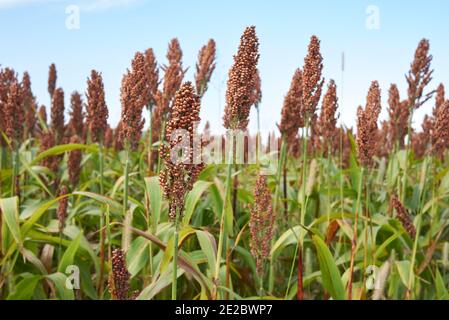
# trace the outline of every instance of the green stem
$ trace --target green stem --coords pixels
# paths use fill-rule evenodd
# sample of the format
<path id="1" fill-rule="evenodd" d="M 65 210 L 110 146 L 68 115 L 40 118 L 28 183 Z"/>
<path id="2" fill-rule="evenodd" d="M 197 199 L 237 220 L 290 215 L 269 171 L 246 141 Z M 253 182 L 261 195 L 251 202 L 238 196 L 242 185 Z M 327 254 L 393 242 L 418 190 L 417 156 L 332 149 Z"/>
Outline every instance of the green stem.
<path id="1" fill-rule="evenodd" d="M 176 215 L 174 223 L 174 243 L 173 264 L 173 269 L 172 290 L 172 300 L 176 300 L 177 298 L 177 272 L 178 252 L 179 251 L 178 240 L 179 214 L 181 213 L 177 212 L 176 211 Z"/>
<path id="2" fill-rule="evenodd" d="M 413 106 L 410 110 L 410 113 L 408 121 L 407 134 L 407 140 L 406 151 L 404 169 L 403 184 L 402 195 L 401 202 L 405 204 L 406 197 L 407 181 L 408 168 L 409 152 L 410 147 L 411 143 L 411 130 L 413 114 L 414 109 Z"/>
<path id="3" fill-rule="evenodd" d="M 148 108 L 149 118 L 149 135 L 148 154 L 148 169 L 150 173 L 152 170 L 152 148 L 153 142 L 152 123 L 152 107 L 150 107 Z"/>
<path id="4" fill-rule="evenodd" d="M 282 137 L 281 143 L 280 158 L 278 164 L 276 175 L 276 186 L 275 190 L 273 207 L 275 211 L 277 210 L 278 200 L 280 192 L 281 177 L 282 173 L 282 169 L 286 160 L 287 146 L 286 142 L 285 137 Z M 269 278 L 268 289 L 271 294 L 273 292 L 274 284 L 274 263 L 273 258 L 274 257 L 270 256 L 269 267 Z M 271 241 L 273 246 L 274 240 L 274 236 Z"/>
<path id="5" fill-rule="evenodd" d="M 362 187 L 362 182 L 364 178 L 364 167 L 361 167 L 360 172 L 360 177 L 358 185 L 358 192 L 356 205 L 355 212 L 355 216 L 353 230 L 353 237 L 351 249 L 351 255 L 350 266 L 348 286 L 348 300 L 352 300 L 352 289 L 353 275 L 355 259 L 355 253 L 357 242 L 358 219 L 359 215 L 359 209 L 361 201 Z"/>
<path id="6" fill-rule="evenodd" d="M 129 155 L 130 151 L 128 145 L 126 145 L 125 150 L 125 158 L 124 177 L 124 188 L 123 207 L 123 217 L 125 218 L 127 213 L 128 199 L 129 179 L 129 170 L 130 162 Z"/>
<path id="7" fill-rule="evenodd" d="M 220 267 L 222 256 L 224 237 L 224 233 L 226 211 L 230 201 L 231 182 L 233 163 L 234 135 L 230 133 L 230 139 L 229 158 L 227 159 L 229 162 L 227 166 L 227 174 L 225 184 L 225 193 L 223 201 L 222 212 L 220 222 L 220 229 L 215 268 L 214 275 L 214 279 L 215 283 L 214 287 L 213 298 L 217 300 L 218 291 Z"/>

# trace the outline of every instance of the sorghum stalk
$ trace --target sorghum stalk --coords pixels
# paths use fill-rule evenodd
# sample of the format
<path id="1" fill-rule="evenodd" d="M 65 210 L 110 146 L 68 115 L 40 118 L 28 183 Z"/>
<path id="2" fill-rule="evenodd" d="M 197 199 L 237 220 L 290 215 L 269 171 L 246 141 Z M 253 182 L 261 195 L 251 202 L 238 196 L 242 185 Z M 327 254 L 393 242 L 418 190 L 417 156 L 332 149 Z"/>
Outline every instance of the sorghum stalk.
<path id="1" fill-rule="evenodd" d="M 350 267 L 348 285 L 348 300 L 352 300 L 352 295 L 353 273 L 355 260 L 355 256 L 357 243 L 357 230 L 359 214 L 359 210 L 360 206 L 362 189 L 362 183 L 364 176 L 364 169 L 363 165 L 360 169 L 360 177 L 358 187 L 358 193 L 355 212 L 355 216 L 353 228 L 353 236 L 351 248 L 351 252 Z"/>
<path id="2" fill-rule="evenodd" d="M 286 160 L 287 148 L 287 143 L 285 138 L 283 135 L 281 142 L 280 158 L 278 164 L 276 175 L 276 185 L 274 197 L 274 202 L 273 206 L 274 210 L 278 210 L 277 209 L 278 202 L 280 190 L 280 182 L 282 173 L 282 169 Z M 269 267 L 269 277 L 268 292 L 272 293 L 274 286 L 274 262 L 272 258 L 274 257 L 270 256 Z M 273 237 L 271 241 L 273 246 L 274 237 Z"/>
<path id="3" fill-rule="evenodd" d="M 178 231 L 179 225 L 179 213 L 177 213 L 175 218 L 174 225 L 174 243 L 173 264 L 173 268 L 172 289 L 172 300 L 176 300 L 177 298 L 177 278 L 178 258 L 178 253 L 179 249 L 178 242 L 178 237 L 179 229 Z"/>

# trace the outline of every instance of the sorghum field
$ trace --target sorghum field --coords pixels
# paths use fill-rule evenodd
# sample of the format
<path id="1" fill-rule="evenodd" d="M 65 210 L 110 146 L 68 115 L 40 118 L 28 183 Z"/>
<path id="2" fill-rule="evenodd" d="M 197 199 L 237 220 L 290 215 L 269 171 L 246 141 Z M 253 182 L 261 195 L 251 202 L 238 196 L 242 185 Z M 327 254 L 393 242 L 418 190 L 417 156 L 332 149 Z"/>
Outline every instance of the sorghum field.
<path id="1" fill-rule="evenodd" d="M 407 96 L 400 97 L 396 84 L 382 92 L 377 81 L 373 81 L 356 114 L 356 129 L 337 125 L 339 99 L 335 82 L 322 76 L 324 62 L 320 50 L 320 40 L 312 35 L 303 64 L 293 74 L 290 88 L 286 88 L 278 130 L 263 138 L 258 132 L 247 133 L 247 123 L 259 121 L 249 117 L 251 108 L 258 109 L 262 96 L 258 68 L 259 42 L 254 26 L 245 29 L 236 47 L 234 62 L 228 73 L 223 123 L 227 135 L 213 135 L 214 127 L 199 128 L 201 101 L 215 68 L 216 45 L 212 38 L 199 52 L 193 79 L 186 79 L 181 48 L 176 38 L 169 42 L 165 63 L 158 63 L 152 49 L 135 53 L 121 81 L 121 120 L 116 128 L 110 127 L 101 71 L 92 70 L 82 94 L 71 92 L 70 106 L 64 106 L 64 90 L 58 86 L 56 65 L 49 67 L 48 90 L 52 102 L 50 106 L 40 105 L 31 90 L 30 75 L 26 72 L 19 75 L 10 67 L 2 66 L 0 73 L 1 188 L 0 193 L 0 299 L 7 299 L 317 299 L 448 299 L 449 268 L 449 100 L 445 100 L 444 86 L 432 82 L 432 55 L 429 41 L 424 38 L 410 54 L 410 70 L 404 70 Z M 418 131 L 412 126 L 414 113 L 424 105 L 434 104 Z M 199 151 L 215 144 L 214 161 L 208 161 Z M 382 108 L 388 109 L 389 119 L 380 123 L 378 118 Z M 149 129 L 144 128 L 143 113 L 150 115 Z M 381 105 L 381 94 L 388 96 L 388 105 Z M 69 119 L 65 119 L 65 109 L 69 110 Z M 235 139 L 243 133 L 243 140 Z"/>

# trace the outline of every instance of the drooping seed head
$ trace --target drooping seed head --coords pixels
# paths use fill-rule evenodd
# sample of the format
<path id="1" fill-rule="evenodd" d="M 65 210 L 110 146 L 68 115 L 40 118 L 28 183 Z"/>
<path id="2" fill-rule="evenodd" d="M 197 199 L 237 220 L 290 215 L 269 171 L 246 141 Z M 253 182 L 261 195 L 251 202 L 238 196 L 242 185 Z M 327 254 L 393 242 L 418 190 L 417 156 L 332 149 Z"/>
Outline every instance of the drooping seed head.
<path id="1" fill-rule="evenodd" d="M 391 201 L 392 207 L 396 210 L 397 216 L 397 218 L 411 238 L 414 239 L 416 235 L 416 230 L 411 217 L 408 212 L 404 206 L 397 197 L 398 196 L 394 195 L 391 197 Z"/>

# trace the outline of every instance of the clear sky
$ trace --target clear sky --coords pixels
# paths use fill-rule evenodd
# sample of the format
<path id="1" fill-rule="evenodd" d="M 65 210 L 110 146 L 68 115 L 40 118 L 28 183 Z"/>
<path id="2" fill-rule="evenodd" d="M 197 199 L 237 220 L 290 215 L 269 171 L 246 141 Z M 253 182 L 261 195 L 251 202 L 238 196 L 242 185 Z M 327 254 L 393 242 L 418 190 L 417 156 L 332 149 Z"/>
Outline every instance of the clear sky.
<path id="1" fill-rule="evenodd" d="M 266 1 L 256 0 L 196 1 L 124 0 L 0 0 L 0 65 L 14 67 L 19 72 L 30 71 L 32 88 L 40 103 L 50 105 L 47 90 L 48 66 L 54 61 L 58 71 L 58 85 L 66 91 L 66 110 L 68 106 L 70 93 L 75 90 L 85 93 L 87 76 L 93 68 L 103 72 L 107 102 L 110 112 L 110 123 L 115 126 L 120 116 L 120 84 L 122 76 L 136 51 L 142 51 L 150 47 L 154 49 L 159 63 L 165 63 L 165 52 L 170 38 L 178 37 L 184 53 L 184 66 L 191 66 L 186 78 L 192 80 L 198 49 L 213 37 L 217 44 L 217 68 L 202 104 L 202 118 L 209 120 L 213 131 L 221 131 L 227 73 L 238 45 L 240 36 L 246 26 L 255 25 L 260 41 L 260 71 L 262 82 L 261 126 L 263 130 L 275 130 L 283 100 L 295 68 L 302 66 L 310 36 L 314 34 L 320 38 L 324 60 L 324 75 L 327 80 L 334 78 L 339 88 L 341 120 L 349 126 L 354 125 L 357 105 L 364 104 L 367 90 L 372 80 L 380 81 L 384 103 L 381 117 L 385 119 L 387 94 L 390 83 L 397 83 L 403 96 L 406 92 L 405 74 L 409 68 L 416 46 L 422 37 L 430 38 L 435 80 L 430 84 L 435 88 L 441 81 L 449 86 L 449 2 L 445 0 L 416 1 L 412 0 L 362 0 Z M 80 8 L 79 29 L 68 29 L 66 7 L 74 4 Z M 423 113 L 429 113 L 433 102 L 421 108 L 415 122 L 420 123 Z M 341 65 L 341 52 L 345 52 L 345 72 L 342 78 Z M 255 116 L 249 127 L 256 128 Z"/>

